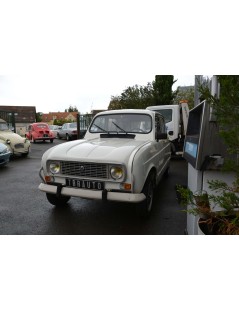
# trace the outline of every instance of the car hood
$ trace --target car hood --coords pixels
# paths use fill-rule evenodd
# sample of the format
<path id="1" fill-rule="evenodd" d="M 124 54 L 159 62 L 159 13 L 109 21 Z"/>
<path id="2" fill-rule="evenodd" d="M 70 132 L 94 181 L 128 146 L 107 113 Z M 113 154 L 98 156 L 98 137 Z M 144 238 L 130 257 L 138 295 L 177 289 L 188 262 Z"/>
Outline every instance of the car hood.
<path id="1" fill-rule="evenodd" d="M 127 162 L 128 159 L 132 152 L 136 150 L 149 141 L 138 141 L 130 139 L 116 138 L 104 138 L 106 139 L 98 138 L 100 139 L 88 140 L 79 140 L 70 142 L 66 142 L 51 149 L 49 151 L 47 154 L 48 158 L 45 159 L 50 159 L 65 160 L 67 157 L 67 160 L 75 160 L 95 162 L 109 162 L 113 163 L 120 162 Z"/>
<path id="2" fill-rule="evenodd" d="M 22 142 L 24 142 L 24 138 L 23 138 L 19 135 L 10 131 L 0 131 L 0 139 L 4 140 L 8 139 L 12 142 L 24 143 Z"/>

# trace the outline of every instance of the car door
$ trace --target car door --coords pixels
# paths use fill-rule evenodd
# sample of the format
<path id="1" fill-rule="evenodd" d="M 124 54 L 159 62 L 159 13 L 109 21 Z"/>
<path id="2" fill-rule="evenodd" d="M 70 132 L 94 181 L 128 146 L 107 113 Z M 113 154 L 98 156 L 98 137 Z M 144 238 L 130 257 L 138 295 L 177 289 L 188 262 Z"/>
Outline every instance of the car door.
<path id="1" fill-rule="evenodd" d="M 67 128 L 67 124 L 65 124 L 67 123 L 63 124 L 61 131 L 61 136 L 62 138 L 66 138 Z"/>
<path id="2" fill-rule="evenodd" d="M 163 169 L 166 163 L 167 159 L 167 152 L 168 140 L 166 139 L 157 139 L 157 134 L 155 137 L 155 142 L 157 161 L 157 165 L 156 163 L 157 169 L 157 177 L 158 179 L 161 178 Z M 155 115 L 155 133 L 159 132 L 160 133 L 166 133 L 166 129 L 164 121 L 161 115 L 157 113 Z"/>

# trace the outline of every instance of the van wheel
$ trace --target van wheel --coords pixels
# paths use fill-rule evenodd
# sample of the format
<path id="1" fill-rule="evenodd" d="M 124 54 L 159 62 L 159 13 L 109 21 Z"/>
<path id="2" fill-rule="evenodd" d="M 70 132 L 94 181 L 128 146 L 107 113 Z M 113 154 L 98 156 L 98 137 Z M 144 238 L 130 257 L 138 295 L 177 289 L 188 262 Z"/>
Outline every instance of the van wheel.
<path id="1" fill-rule="evenodd" d="M 146 198 L 146 199 L 141 203 L 140 210 L 141 215 L 145 217 L 149 216 L 152 209 L 154 194 L 155 182 L 153 173 L 151 173 L 148 177 L 142 191 L 145 194 Z"/>
<path id="2" fill-rule="evenodd" d="M 66 205 L 68 201 L 69 201 L 71 197 L 69 196 L 61 196 L 59 199 L 55 194 L 47 193 L 46 194 L 46 195 L 48 202 L 52 204 L 53 205 L 58 206 L 62 206 Z"/>

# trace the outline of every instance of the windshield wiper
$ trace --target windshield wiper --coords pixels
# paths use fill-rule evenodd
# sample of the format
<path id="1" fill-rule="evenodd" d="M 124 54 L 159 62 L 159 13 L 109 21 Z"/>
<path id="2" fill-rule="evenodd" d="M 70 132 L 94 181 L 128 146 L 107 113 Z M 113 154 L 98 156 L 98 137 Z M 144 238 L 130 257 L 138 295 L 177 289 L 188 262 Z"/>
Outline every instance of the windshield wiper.
<path id="1" fill-rule="evenodd" d="M 95 124 L 92 125 L 103 131 L 104 132 L 109 133 L 109 132 L 99 126 Z"/>
<path id="2" fill-rule="evenodd" d="M 119 129 L 126 134 L 129 134 L 127 132 L 114 122 L 112 121 L 113 124 Z M 118 132 L 117 131 L 117 133 L 118 133 Z"/>

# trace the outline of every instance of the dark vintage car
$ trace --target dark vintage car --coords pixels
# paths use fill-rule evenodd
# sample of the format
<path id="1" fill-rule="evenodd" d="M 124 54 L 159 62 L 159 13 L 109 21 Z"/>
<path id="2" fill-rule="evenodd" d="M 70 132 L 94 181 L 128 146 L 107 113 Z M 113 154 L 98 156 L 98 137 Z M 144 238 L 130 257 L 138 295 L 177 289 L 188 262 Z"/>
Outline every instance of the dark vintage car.
<path id="1" fill-rule="evenodd" d="M 49 140 L 52 144 L 55 137 L 54 133 L 50 130 L 49 125 L 46 123 L 38 122 L 40 123 L 34 123 L 28 126 L 28 128 L 26 134 L 26 138 L 28 138 L 31 142 L 35 143 L 37 141 L 45 141 Z"/>
<path id="2" fill-rule="evenodd" d="M 9 161 L 9 160 L 11 153 L 8 149 L 6 145 L 0 142 L 0 167 L 6 165 Z"/>
<path id="3" fill-rule="evenodd" d="M 57 136 L 60 140 L 62 138 L 67 140 L 67 141 L 75 139 L 77 139 L 78 132 L 77 129 L 77 123 L 75 122 L 71 123 L 67 123 L 63 124 L 62 128 L 58 130 Z"/>

